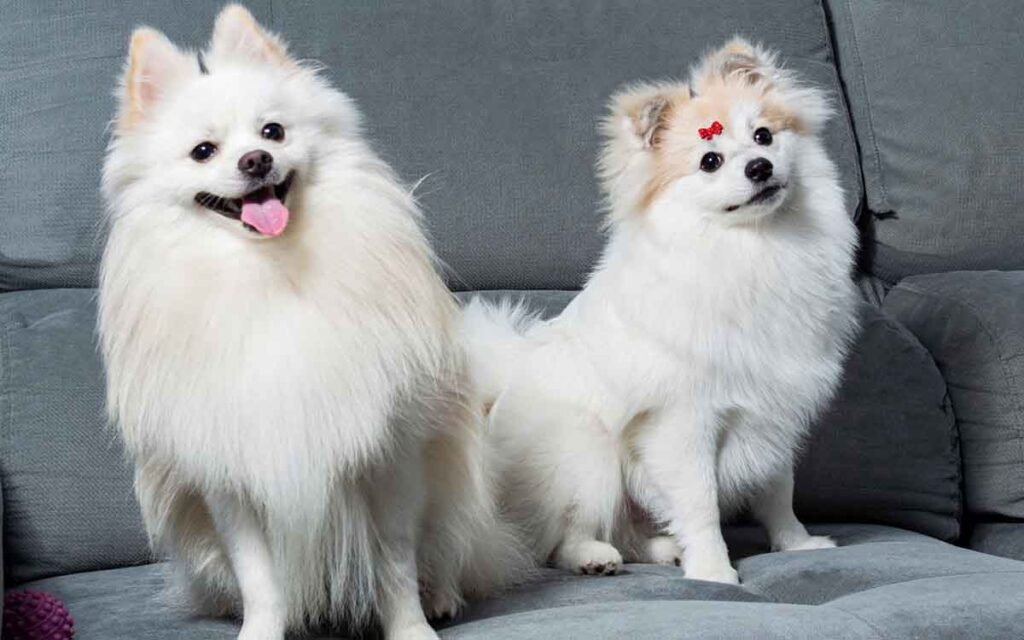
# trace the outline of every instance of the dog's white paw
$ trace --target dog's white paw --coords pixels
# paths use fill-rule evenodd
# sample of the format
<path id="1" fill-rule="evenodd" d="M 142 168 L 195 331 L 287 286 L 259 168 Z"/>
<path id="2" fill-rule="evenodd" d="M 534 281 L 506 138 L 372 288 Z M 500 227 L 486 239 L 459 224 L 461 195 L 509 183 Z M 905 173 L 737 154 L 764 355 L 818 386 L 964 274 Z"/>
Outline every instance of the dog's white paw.
<path id="1" fill-rule="evenodd" d="M 390 630 L 386 635 L 386 640 L 439 640 L 439 637 L 434 629 L 424 622 L 420 622 L 399 628 Z"/>
<path id="2" fill-rule="evenodd" d="M 738 572 L 726 561 L 712 561 L 696 559 L 692 561 L 686 561 L 684 567 L 685 577 L 689 579 L 701 580 L 735 585 L 739 584 Z"/>
<path id="3" fill-rule="evenodd" d="M 682 550 L 673 537 L 669 536 L 657 536 L 647 540 L 647 554 L 646 561 L 655 564 L 659 564 L 681 566 L 683 554 Z"/>
<path id="4" fill-rule="evenodd" d="M 255 616 L 251 617 L 245 617 L 241 630 L 237 638 L 239 640 L 284 640 L 284 634 L 283 625 L 275 620 L 267 620 Z"/>
<path id="5" fill-rule="evenodd" d="M 461 608 L 463 601 L 460 594 L 453 588 L 447 589 L 425 589 L 421 594 L 422 607 L 427 618 L 433 620 L 455 617 Z"/>
<path id="6" fill-rule="evenodd" d="M 568 569 L 584 575 L 616 575 L 624 561 L 619 551 L 610 544 L 595 540 L 589 540 L 569 545 L 564 545 L 558 555 L 558 565 L 562 568 Z"/>
<path id="7" fill-rule="evenodd" d="M 829 536 L 807 536 L 805 538 L 782 545 L 780 545 L 779 551 L 798 551 L 824 549 L 835 548 L 837 545 Z"/>

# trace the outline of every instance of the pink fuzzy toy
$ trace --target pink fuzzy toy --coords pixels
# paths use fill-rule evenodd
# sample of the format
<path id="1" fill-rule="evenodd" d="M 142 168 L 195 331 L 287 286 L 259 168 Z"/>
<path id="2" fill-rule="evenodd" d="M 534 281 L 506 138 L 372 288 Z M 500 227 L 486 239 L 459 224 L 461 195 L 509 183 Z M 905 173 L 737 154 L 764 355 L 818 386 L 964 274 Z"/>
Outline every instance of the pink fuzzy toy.
<path id="1" fill-rule="evenodd" d="M 3 639 L 8 640 L 69 640 L 74 637 L 73 620 L 63 603 L 51 595 L 43 592 L 29 590 L 7 593 L 4 600 L 3 615 Z"/>

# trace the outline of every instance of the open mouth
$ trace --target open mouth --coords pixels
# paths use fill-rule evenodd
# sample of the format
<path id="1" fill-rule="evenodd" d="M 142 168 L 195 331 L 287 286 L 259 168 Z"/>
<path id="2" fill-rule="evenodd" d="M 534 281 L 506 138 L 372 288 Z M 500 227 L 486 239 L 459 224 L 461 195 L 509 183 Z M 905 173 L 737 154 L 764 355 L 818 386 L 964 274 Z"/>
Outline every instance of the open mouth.
<path id="1" fill-rule="evenodd" d="M 230 219 L 241 221 L 244 227 L 250 231 L 271 237 L 280 235 L 287 225 L 290 213 L 284 204 L 296 173 L 292 170 L 281 183 L 264 185 L 238 198 L 229 198 L 206 192 L 197 193 L 194 199 L 196 203 Z"/>
<path id="2" fill-rule="evenodd" d="M 775 198 L 786 186 L 785 184 L 773 184 L 764 188 L 756 193 L 744 203 L 739 205 L 732 205 L 725 208 L 726 212 L 732 212 L 737 210 L 741 207 L 759 204 L 767 202 Z"/>

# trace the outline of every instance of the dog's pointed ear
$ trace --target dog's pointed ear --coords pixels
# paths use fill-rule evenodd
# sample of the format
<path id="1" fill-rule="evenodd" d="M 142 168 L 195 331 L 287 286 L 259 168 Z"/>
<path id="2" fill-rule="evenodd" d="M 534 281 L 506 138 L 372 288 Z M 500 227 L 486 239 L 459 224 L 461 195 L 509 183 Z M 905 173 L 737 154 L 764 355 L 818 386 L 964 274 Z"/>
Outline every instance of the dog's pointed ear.
<path id="1" fill-rule="evenodd" d="M 250 12 L 241 5 L 229 5 L 220 12 L 215 21 L 214 30 L 210 46 L 211 58 L 233 58 L 280 66 L 290 66 L 294 64 L 287 52 L 287 47 L 278 37 L 262 28 Z"/>
<path id="2" fill-rule="evenodd" d="M 696 65 L 691 74 L 692 83 L 697 92 L 702 92 L 710 83 L 738 79 L 752 85 L 759 85 L 766 89 L 770 87 L 773 82 L 777 65 L 775 55 L 736 36 L 722 47 L 708 54 Z"/>
<path id="3" fill-rule="evenodd" d="M 643 144 L 644 148 L 652 148 L 658 140 L 658 135 L 666 122 L 669 106 L 669 102 L 666 97 L 659 95 L 653 97 L 638 108 L 631 116 L 634 131 Z"/>
<path id="4" fill-rule="evenodd" d="M 613 98 L 611 108 L 611 118 L 619 123 L 638 146 L 644 149 L 650 149 L 656 147 L 672 112 L 681 102 L 689 99 L 689 90 L 686 86 L 660 85 L 641 85 L 626 89 Z"/>
<path id="5" fill-rule="evenodd" d="M 193 63 L 187 55 L 179 49 L 159 31 L 148 27 L 141 27 L 134 31 L 130 40 L 129 53 L 120 92 L 120 110 L 118 122 L 121 127 L 130 127 L 140 121 L 153 107 L 170 86 L 187 74 Z"/>

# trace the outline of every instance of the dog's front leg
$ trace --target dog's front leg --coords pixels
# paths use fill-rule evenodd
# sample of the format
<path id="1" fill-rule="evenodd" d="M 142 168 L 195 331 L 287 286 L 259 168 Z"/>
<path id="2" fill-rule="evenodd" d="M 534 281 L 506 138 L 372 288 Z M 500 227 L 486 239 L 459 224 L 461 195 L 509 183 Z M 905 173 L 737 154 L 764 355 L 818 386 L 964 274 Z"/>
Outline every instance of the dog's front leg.
<path id="1" fill-rule="evenodd" d="M 380 594 L 380 616 L 386 640 L 437 640 L 438 636 L 428 623 L 422 607 L 419 591 L 417 561 L 416 556 L 420 525 L 425 499 L 422 459 L 410 457 L 397 460 L 375 479 L 371 491 L 371 507 L 380 542 L 380 554 L 377 571 Z"/>
<path id="2" fill-rule="evenodd" d="M 221 493 L 206 496 L 206 501 L 216 528 L 224 544 L 242 598 L 243 624 L 237 640 L 282 640 L 285 632 L 287 611 L 285 600 L 280 591 L 270 550 L 257 513 L 250 505 L 235 495 Z"/>
<path id="3" fill-rule="evenodd" d="M 788 463 L 767 485 L 762 488 L 752 503 L 752 513 L 757 521 L 763 525 L 769 537 L 772 549 L 776 551 L 792 551 L 831 548 L 837 546 L 828 536 L 811 536 L 795 515 L 793 509 L 793 495 L 794 485 L 792 464 Z"/>
<path id="4" fill-rule="evenodd" d="M 718 426 L 714 417 L 694 410 L 676 409 L 663 412 L 645 430 L 640 439 L 640 456 L 647 475 L 661 499 L 656 508 L 659 518 L 668 523 L 669 530 L 683 549 L 683 565 L 686 578 L 738 584 L 738 574 L 731 565 L 721 529 L 716 463 L 718 444 Z"/>
<path id="5" fill-rule="evenodd" d="M 378 570 L 382 576 L 381 617 L 386 640 L 437 640 L 438 636 L 428 623 L 422 608 L 418 587 L 415 549 L 406 543 L 407 539 L 386 541 L 381 564 Z"/>

